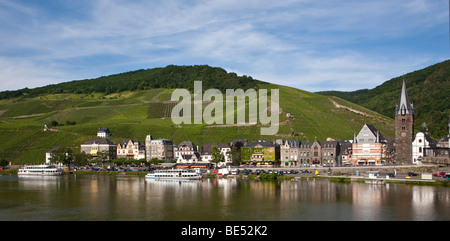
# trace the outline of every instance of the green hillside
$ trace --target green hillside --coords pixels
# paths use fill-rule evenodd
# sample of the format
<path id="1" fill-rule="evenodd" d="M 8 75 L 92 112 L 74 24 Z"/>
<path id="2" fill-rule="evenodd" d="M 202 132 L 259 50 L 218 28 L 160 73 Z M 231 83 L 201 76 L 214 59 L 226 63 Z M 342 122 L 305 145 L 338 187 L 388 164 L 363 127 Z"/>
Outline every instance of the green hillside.
<path id="1" fill-rule="evenodd" d="M 49 94 L 70 93 L 81 94 L 102 93 L 106 94 L 119 93 L 125 91 L 146 90 L 158 88 L 166 88 L 170 89 L 177 88 L 184 88 L 193 91 L 193 81 L 203 81 L 203 85 L 204 89 L 214 88 L 223 91 L 226 89 L 234 89 L 241 88 L 245 90 L 249 88 L 256 88 L 257 84 L 262 82 L 247 76 L 238 76 L 234 73 L 227 73 L 224 69 L 205 65 L 185 66 L 178 66 L 170 65 L 163 68 L 156 68 L 144 70 L 143 69 L 134 71 L 91 79 L 72 81 L 31 89 L 25 88 L 20 90 L 0 92 L 0 99 L 6 99 L 14 97 L 26 96 L 31 97 Z"/>
<path id="2" fill-rule="evenodd" d="M 255 140 L 260 139 L 272 140 L 279 139 L 322 140 L 327 138 L 352 139 L 354 132 L 358 133 L 364 123 L 374 124 L 385 136 L 393 137 L 393 121 L 372 111 L 338 98 L 333 98 L 288 87 L 275 85 L 254 80 L 250 77 L 240 77 L 228 72 L 221 77 L 230 75 L 238 81 L 250 81 L 252 88 L 259 89 L 280 89 L 280 126 L 276 136 L 260 136 L 261 124 L 244 126 L 228 125 L 175 125 L 170 118 L 171 109 L 176 104 L 170 101 L 173 88 L 151 88 L 137 89 L 115 92 L 75 91 L 69 90 L 55 91 L 47 86 L 45 91 L 22 93 L 18 96 L 5 98 L 0 101 L 0 158 L 19 163 L 40 163 L 44 161 L 45 152 L 56 146 L 67 146 L 78 152 L 81 144 L 95 137 L 99 127 L 108 127 L 113 134 L 109 139 L 116 143 L 126 139 L 145 140 L 146 135 L 150 134 L 155 138 L 165 138 L 173 140 L 177 144 L 186 140 L 191 140 L 197 145 L 215 142 L 230 142 L 235 139 Z M 126 86 L 129 75 L 125 74 L 122 79 L 119 74 L 113 77 Z M 58 122 L 58 126 L 51 126 L 52 131 L 44 131 L 44 125 Z M 294 118 L 285 117 L 288 111 Z M 198 75 L 191 78 L 190 83 L 197 79 Z M 203 90 L 210 88 L 204 83 Z M 355 109 L 362 112 L 355 114 Z M 336 103 L 343 105 L 337 108 Z M 83 83 L 88 86 L 89 81 Z M 54 88 L 61 88 L 55 84 Z"/>
<path id="3" fill-rule="evenodd" d="M 394 78 L 371 90 L 367 89 L 349 92 L 330 91 L 318 93 L 329 96 L 336 96 L 365 107 L 394 119 L 394 110 L 393 106 L 397 104 L 401 89 L 403 79 L 405 80 L 410 101 L 414 104 L 416 115 L 415 128 L 417 132 L 422 130 L 422 123 L 426 123 L 432 136 L 437 139 L 448 134 L 448 125 L 450 114 L 450 60 L 448 60 L 429 67 Z"/>

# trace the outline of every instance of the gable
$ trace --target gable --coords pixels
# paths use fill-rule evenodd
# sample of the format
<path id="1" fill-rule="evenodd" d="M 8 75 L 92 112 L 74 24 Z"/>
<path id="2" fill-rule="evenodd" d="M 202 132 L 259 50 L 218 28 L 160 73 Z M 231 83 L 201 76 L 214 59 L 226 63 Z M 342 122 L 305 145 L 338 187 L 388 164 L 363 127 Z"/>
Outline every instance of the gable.
<path id="1" fill-rule="evenodd" d="M 364 125 L 360 132 L 359 133 L 356 138 L 358 143 L 374 143 L 377 141 L 377 137 L 375 133 L 373 131 L 368 125 Z"/>

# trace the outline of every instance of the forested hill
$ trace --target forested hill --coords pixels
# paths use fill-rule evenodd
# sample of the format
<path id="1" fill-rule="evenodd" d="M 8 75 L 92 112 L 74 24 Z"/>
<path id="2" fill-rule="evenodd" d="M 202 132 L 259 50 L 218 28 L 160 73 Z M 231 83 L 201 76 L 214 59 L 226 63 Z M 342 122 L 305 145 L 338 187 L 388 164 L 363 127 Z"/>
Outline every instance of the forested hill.
<path id="1" fill-rule="evenodd" d="M 256 80 L 249 76 L 238 76 L 234 73 L 227 73 L 224 69 L 216 67 L 211 67 L 207 65 L 181 66 L 170 65 L 163 68 L 156 68 L 144 70 L 143 69 L 129 72 L 91 79 L 71 81 L 32 89 L 27 88 L 14 91 L 8 91 L 0 92 L 0 99 L 6 99 L 24 95 L 30 97 L 39 95 L 65 93 L 85 94 L 94 93 L 100 93 L 109 94 L 127 91 L 142 90 L 158 88 L 166 88 L 170 89 L 179 88 L 184 88 L 192 91 L 196 80 L 203 81 L 203 89 L 215 88 L 224 92 L 227 89 L 236 89 L 240 88 L 245 90 L 251 88 L 257 88 L 257 84 L 264 82 Z"/>
<path id="2" fill-rule="evenodd" d="M 450 116 L 450 60 L 448 60 L 420 70 L 412 72 L 396 78 L 394 78 L 373 89 L 367 89 L 348 92 L 330 91 L 322 92 L 318 92 L 319 94 L 338 97 L 365 107 L 389 117 L 394 118 L 394 109 L 399 99 L 403 79 L 405 80 L 410 101 L 414 104 L 416 116 L 415 125 L 416 131 L 422 131 L 422 123 L 426 123 L 430 131 L 430 134 L 435 138 L 439 138 L 448 135 L 448 124 Z"/>

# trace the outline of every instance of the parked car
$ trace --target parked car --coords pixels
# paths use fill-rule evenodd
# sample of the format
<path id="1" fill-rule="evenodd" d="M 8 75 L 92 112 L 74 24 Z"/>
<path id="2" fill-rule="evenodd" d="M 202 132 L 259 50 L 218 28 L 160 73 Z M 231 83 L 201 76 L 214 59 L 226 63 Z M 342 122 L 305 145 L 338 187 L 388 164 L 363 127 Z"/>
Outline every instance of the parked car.
<path id="1" fill-rule="evenodd" d="M 441 172 L 433 174 L 433 176 L 440 177 L 445 175 L 447 173 L 445 172 Z"/>
<path id="2" fill-rule="evenodd" d="M 388 176 L 391 177 L 395 177 L 395 174 L 393 173 L 388 173 Z"/>
<path id="3" fill-rule="evenodd" d="M 408 176 L 418 176 L 419 174 L 412 172 L 408 172 Z"/>

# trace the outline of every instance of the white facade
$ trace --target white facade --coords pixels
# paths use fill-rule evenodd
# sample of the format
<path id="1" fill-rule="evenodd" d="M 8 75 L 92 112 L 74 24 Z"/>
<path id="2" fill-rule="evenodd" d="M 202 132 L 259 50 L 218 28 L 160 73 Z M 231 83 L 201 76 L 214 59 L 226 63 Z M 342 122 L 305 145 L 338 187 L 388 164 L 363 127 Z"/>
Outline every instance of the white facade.
<path id="1" fill-rule="evenodd" d="M 229 144 L 227 143 L 209 143 L 204 145 L 199 149 L 200 157 L 201 162 L 210 163 L 212 163 L 213 159 L 211 150 L 212 146 L 216 146 L 219 148 L 220 152 L 224 157 L 224 161 L 222 162 L 217 163 L 217 166 L 226 166 L 226 165 L 231 163 L 230 152 L 231 152 L 231 148 Z"/>
<path id="2" fill-rule="evenodd" d="M 129 139 L 131 140 L 125 140 L 121 143 L 117 145 L 117 157 L 120 158 L 132 158 L 137 160 L 144 159 L 145 159 L 145 147 L 141 145 L 139 141 L 133 140 Z"/>
<path id="3" fill-rule="evenodd" d="M 412 144 L 412 159 L 413 157 L 412 163 L 418 165 L 422 164 L 421 163 L 420 160 L 423 156 L 424 150 L 424 148 L 430 148 L 429 136 L 428 138 L 425 133 L 421 132 L 418 132 Z"/>
<path id="4" fill-rule="evenodd" d="M 197 146 L 195 146 L 192 142 L 188 141 L 184 141 L 178 145 L 176 150 L 175 153 L 175 158 L 177 159 L 177 163 L 196 163 L 201 162 L 200 157 Z"/>
<path id="5" fill-rule="evenodd" d="M 97 137 L 106 138 L 110 137 L 111 135 L 111 134 L 108 128 L 99 128 L 98 132 L 97 133 Z"/>

